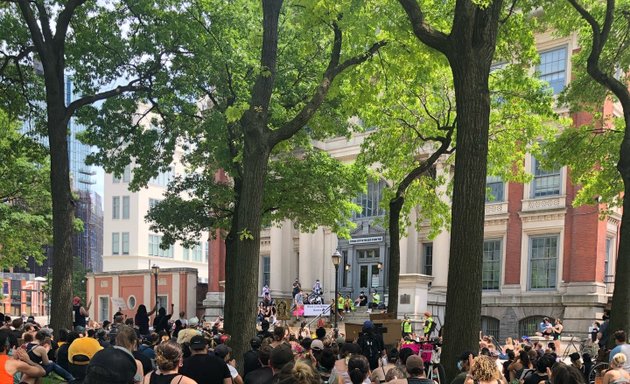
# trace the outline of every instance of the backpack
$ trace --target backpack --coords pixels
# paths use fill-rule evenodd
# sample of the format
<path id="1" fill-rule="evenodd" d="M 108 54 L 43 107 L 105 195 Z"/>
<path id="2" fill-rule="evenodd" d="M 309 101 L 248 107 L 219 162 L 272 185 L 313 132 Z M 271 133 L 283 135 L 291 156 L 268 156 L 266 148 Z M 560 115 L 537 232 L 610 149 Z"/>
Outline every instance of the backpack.
<path id="1" fill-rule="evenodd" d="M 375 364 L 378 365 L 378 360 L 380 357 L 380 350 L 378 340 L 372 335 L 368 335 L 363 338 L 361 343 L 361 347 L 363 355 L 367 358 L 371 366 Z"/>

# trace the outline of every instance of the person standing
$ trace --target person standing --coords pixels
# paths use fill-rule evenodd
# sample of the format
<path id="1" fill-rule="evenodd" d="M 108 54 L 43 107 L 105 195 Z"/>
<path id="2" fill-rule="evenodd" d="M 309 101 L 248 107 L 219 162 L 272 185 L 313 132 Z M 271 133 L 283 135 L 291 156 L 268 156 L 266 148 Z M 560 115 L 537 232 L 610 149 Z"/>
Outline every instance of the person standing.
<path id="1" fill-rule="evenodd" d="M 433 317 L 432 316 L 431 312 L 426 311 L 424 314 L 425 318 L 424 326 L 423 328 L 423 332 L 425 339 L 426 339 L 430 338 L 431 334 L 435 328 L 435 322 Z"/>
<path id="2" fill-rule="evenodd" d="M 298 279 L 299 278 L 296 278 L 292 286 L 292 295 L 294 298 L 296 294 L 301 291 L 301 285 Z"/>
<path id="3" fill-rule="evenodd" d="M 259 359 L 258 351 L 262 345 L 262 341 L 259 337 L 255 336 L 250 341 L 250 345 L 251 349 L 249 351 L 245 352 L 243 357 L 244 363 L 244 372 L 243 377 L 246 378 L 247 374 L 257 369 L 262 367 L 262 363 Z"/>
<path id="4" fill-rule="evenodd" d="M 405 314 L 403 320 L 401 324 L 402 334 L 402 338 L 406 337 L 411 335 L 413 331 L 411 322 L 407 314 Z"/>
<path id="5" fill-rule="evenodd" d="M 345 304 L 345 301 L 342 294 L 340 293 L 339 292 L 336 301 L 336 308 L 340 318 L 340 321 L 343 321 L 343 316 Z"/>
<path id="6" fill-rule="evenodd" d="M 228 367 L 222 359 L 217 356 L 208 354 L 208 346 L 206 340 L 201 336 L 193 336 L 190 342 L 190 347 L 192 355 L 184 360 L 181 368 L 180 373 L 189 378 L 194 380 L 199 384 L 232 384 L 232 379 Z"/>
<path id="7" fill-rule="evenodd" d="M 86 308 L 81 305 L 81 299 L 77 296 L 73 298 L 73 326 L 77 332 L 84 332 L 87 324 L 86 319 L 89 315 L 88 312 L 91 306 L 91 299 L 90 299 Z"/>
<path id="8" fill-rule="evenodd" d="M 149 317 L 155 313 L 157 309 L 157 302 L 155 306 L 150 312 L 147 312 L 146 306 L 143 304 L 139 305 L 136 314 L 134 318 L 135 324 L 138 328 L 140 335 L 145 336 L 150 334 L 149 329 Z"/>
<path id="9" fill-rule="evenodd" d="M 298 319 L 304 315 L 304 298 L 302 290 L 300 289 L 296 295 L 294 297 L 294 315 L 297 321 Z"/>
<path id="10" fill-rule="evenodd" d="M 170 314 L 166 315 L 166 310 L 163 306 L 158 310 L 158 314 L 154 320 L 154 331 L 159 334 L 162 331 L 168 331 L 168 323 L 171 318 L 173 314 L 174 304 L 171 304 L 171 309 Z"/>
<path id="11" fill-rule="evenodd" d="M 363 331 L 359 337 L 357 342 L 361 348 L 362 354 L 367 357 L 370 365 L 370 369 L 373 370 L 377 368 L 384 348 L 383 338 L 375 332 L 374 325 L 370 319 L 364 322 L 362 330 Z"/>

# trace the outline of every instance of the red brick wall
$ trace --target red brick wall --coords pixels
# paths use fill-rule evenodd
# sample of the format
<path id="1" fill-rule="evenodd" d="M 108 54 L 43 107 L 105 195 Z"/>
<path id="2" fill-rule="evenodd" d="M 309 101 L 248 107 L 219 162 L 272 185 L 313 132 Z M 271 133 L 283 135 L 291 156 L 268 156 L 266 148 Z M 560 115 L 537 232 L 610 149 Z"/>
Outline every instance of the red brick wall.
<path id="1" fill-rule="evenodd" d="M 504 284 L 520 284 L 521 248 L 522 222 L 519 216 L 522 206 L 522 202 L 524 190 L 524 185 L 517 183 L 509 183 L 508 190 L 508 221 L 506 239 L 506 256 Z"/>

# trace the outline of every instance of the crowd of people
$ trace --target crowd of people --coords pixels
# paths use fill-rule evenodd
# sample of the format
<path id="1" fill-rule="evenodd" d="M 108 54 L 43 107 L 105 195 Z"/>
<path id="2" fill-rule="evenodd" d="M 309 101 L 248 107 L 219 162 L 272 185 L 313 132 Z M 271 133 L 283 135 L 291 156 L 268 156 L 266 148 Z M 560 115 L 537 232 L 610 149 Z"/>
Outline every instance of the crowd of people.
<path id="1" fill-rule="evenodd" d="M 79 298 L 74 298 L 74 321 L 72 330 L 60 330 L 56 340 L 50 328 L 40 326 L 33 318 L 11 318 L 0 314 L 0 384 L 19 383 L 30 384 L 39 383 L 44 376 L 55 375 L 61 380 L 73 383 L 98 384 L 326 384 L 392 383 L 397 384 L 433 384 L 435 376 L 433 357 L 438 354 L 442 337 L 432 338 L 435 322 L 430 312 L 425 313 L 423 325 L 419 333 L 415 332 L 408 317 L 404 316 L 401 325 L 402 336 L 397 344 L 386 348 L 379 330 L 372 321 L 365 321 L 357 339 L 352 340 L 320 323 L 312 334 L 304 322 L 297 333 L 286 327 L 263 320 L 250 342 L 251 349 L 242 356 L 235 356 L 230 346 L 230 336 L 224 332 L 221 317 L 204 329 L 197 317 L 185 318 L 185 312 L 174 320 L 173 311 L 155 307 L 150 310 L 141 304 L 133 317 L 126 317 L 120 312 L 114 314 L 113 321 L 96 324 L 89 321 Z M 590 356 L 575 353 L 570 356 L 571 363 L 565 364 L 557 353 L 553 335 L 540 332 L 545 342 L 533 341 L 526 337 L 519 340 L 508 338 L 504 345 L 498 345 L 491 337 L 480 334 L 479 350 L 463 352 L 458 361 L 459 374 L 452 380 L 451 384 L 588 384 L 592 361 Z M 629 362 L 630 346 L 626 342 L 626 333 L 620 330 L 612 333 L 617 345 L 610 353 L 610 369 L 602 373 L 602 384 L 630 383 Z M 595 341 L 605 344 L 606 335 L 599 332 Z M 238 366 L 236 358 L 244 364 Z"/>

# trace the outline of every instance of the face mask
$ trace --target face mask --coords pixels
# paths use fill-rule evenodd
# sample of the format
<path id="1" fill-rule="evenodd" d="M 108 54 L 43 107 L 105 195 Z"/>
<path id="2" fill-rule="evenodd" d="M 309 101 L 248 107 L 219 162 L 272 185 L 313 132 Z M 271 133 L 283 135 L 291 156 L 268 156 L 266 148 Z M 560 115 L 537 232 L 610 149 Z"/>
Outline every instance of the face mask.
<path id="1" fill-rule="evenodd" d="M 458 360 L 457 365 L 458 370 L 460 370 L 461 372 L 462 368 L 462 363 L 463 362 L 459 361 Z"/>
<path id="2" fill-rule="evenodd" d="M 9 349 L 8 354 L 7 352 L 8 356 L 13 356 L 14 352 L 14 351 L 13 349 Z"/>

